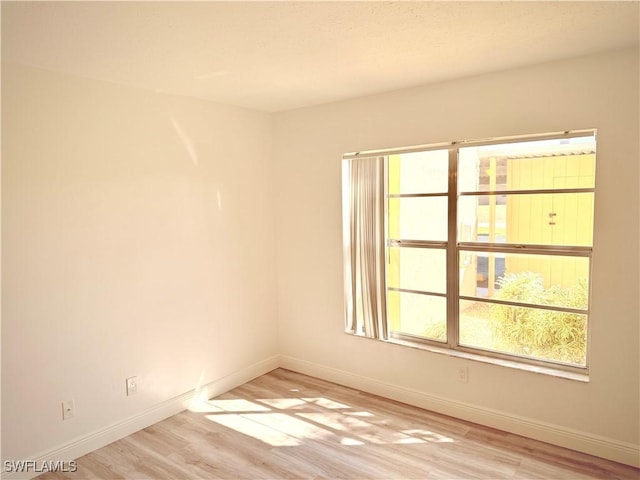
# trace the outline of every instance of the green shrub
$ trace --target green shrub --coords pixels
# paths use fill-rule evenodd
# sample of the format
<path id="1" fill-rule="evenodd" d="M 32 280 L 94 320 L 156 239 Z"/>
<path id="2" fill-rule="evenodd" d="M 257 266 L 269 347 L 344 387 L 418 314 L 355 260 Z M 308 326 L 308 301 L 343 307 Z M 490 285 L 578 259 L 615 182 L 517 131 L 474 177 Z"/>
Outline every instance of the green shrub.
<path id="1" fill-rule="evenodd" d="M 446 323 L 442 322 L 437 322 L 430 325 L 422 332 L 422 336 L 429 338 L 438 340 L 442 341 L 446 341 L 447 336 L 446 333 Z"/>
<path id="2" fill-rule="evenodd" d="M 584 365 L 586 353 L 586 320 L 584 315 L 547 310 L 501 305 L 493 305 L 491 313 L 491 324 L 495 349 L 534 357 Z M 506 274 L 499 280 L 500 290 L 496 297 L 501 300 L 546 305 L 560 305 L 572 308 L 587 308 L 588 296 L 586 279 L 581 279 L 573 286 L 567 289 L 556 285 L 545 289 L 542 276 L 532 272 L 522 272 L 514 274 Z"/>

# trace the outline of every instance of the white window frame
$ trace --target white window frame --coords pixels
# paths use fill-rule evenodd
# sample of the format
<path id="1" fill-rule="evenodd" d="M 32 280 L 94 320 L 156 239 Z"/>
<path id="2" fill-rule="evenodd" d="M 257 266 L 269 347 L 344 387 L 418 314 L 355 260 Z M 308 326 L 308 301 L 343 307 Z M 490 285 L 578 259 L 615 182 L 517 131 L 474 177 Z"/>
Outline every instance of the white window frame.
<path id="1" fill-rule="evenodd" d="M 388 194 L 387 163 L 385 159 L 384 195 L 385 199 L 384 224 L 384 241 L 387 249 L 393 246 L 445 249 L 447 258 L 447 285 L 445 297 L 447 302 L 447 342 L 401 333 L 389 332 L 386 314 L 381 326 L 373 337 L 380 340 L 416 347 L 440 350 L 459 356 L 480 357 L 521 364 L 588 375 L 590 335 L 590 314 L 591 294 L 589 290 L 589 304 L 585 310 L 556 306 L 550 307 L 525 303 L 491 299 L 489 303 L 542 309 L 587 315 L 587 348 L 585 366 L 578 365 L 508 353 L 486 350 L 459 344 L 459 300 L 486 301 L 475 297 L 459 295 L 459 260 L 461 251 L 491 252 L 509 254 L 556 255 L 581 257 L 589 260 L 588 286 L 591 290 L 591 259 L 593 246 L 507 244 L 458 241 L 458 198 L 464 196 L 495 195 L 529 195 L 555 193 L 595 193 L 595 188 L 569 188 L 543 189 L 458 192 L 457 176 L 459 150 L 464 147 L 493 145 L 543 140 L 556 140 L 589 136 L 596 137 L 596 129 L 587 129 L 545 134 L 505 137 L 468 141 L 457 141 L 445 143 L 348 153 L 343 155 L 343 173 L 347 162 L 358 158 L 388 156 L 394 154 L 421 152 L 436 150 L 449 150 L 448 201 L 448 233 L 446 242 L 390 239 L 388 233 L 388 199 L 406 196 L 445 196 L 441 194 Z M 395 288 L 390 289 L 384 284 L 384 297 L 389 290 L 403 291 Z M 349 208 L 344 207 L 345 223 Z M 351 329 L 347 329 L 347 333 L 359 334 Z M 343 190 L 348 187 L 343 177 Z"/>

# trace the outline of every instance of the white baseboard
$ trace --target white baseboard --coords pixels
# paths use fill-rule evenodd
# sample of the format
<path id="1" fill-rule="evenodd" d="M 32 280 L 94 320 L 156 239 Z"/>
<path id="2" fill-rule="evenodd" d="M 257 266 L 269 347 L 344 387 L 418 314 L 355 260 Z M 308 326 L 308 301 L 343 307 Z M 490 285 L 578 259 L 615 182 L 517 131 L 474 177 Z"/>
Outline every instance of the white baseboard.
<path id="1" fill-rule="evenodd" d="M 206 391 L 208 397 L 219 395 L 279 367 L 284 368 L 429 410 L 476 423 L 633 466 L 640 467 L 640 446 L 622 442 L 587 433 L 445 398 L 412 389 L 391 384 L 330 367 L 286 356 L 276 355 L 209 383 L 199 390 Z M 73 440 L 48 451 L 31 457 L 39 465 L 44 463 L 75 459 L 187 409 L 199 394 L 194 389 L 105 428 Z M 35 472 L 3 472 L 2 479 L 29 479 L 39 474 Z"/>
<path id="2" fill-rule="evenodd" d="M 622 463 L 640 468 L 640 446 L 611 439 L 511 414 L 445 398 L 404 387 L 398 386 L 315 363 L 286 356 L 280 356 L 280 367 L 322 379 L 439 413 L 545 442 Z"/>
<path id="3" fill-rule="evenodd" d="M 34 460 L 36 465 L 63 460 L 68 461 L 75 459 L 174 415 L 188 408 L 199 392 L 192 390 L 152 407 L 135 415 L 97 431 L 80 437 L 48 451 L 29 457 Z M 199 391 L 206 391 L 209 397 L 219 395 L 279 367 L 279 356 L 276 355 L 221 378 L 201 387 Z M 39 475 L 39 472 L 3 472 L 2 479 L 29 479 Z"/>

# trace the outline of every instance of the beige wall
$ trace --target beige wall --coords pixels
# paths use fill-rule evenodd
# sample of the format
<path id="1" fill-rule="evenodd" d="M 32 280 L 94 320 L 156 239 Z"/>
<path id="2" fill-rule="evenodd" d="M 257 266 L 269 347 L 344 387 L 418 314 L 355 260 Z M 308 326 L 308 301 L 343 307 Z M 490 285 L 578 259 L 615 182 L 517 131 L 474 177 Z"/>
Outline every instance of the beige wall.
<path id="1" fill-rule="evenodd" d="M 271 159 L 272 121 L 269 115 L 178 97 L 173 97 L 11 65 L 3 65 L 2 80 L 2 260 L 2 431 L 3 459 L 21 460 L 133 416 L 172 397 L 261 361 L 277 352 L 275 317 L 273 195 Z M 60 401 L 75 398 L 77 418 L 62 422 Z M 125 377 L 138 375 L 140 392 L 133 398 L 124 395 Z"/>
<path id="2" fill-rule="evenodd" d="M 276 354 L 452 400 L 623 443 L 638 444 L 639 403 L 638 237 L 638 50 L 596 56 L 455 81 L 270 116 L 201 101 L 163 95 L 16 66 L 2 65 L 2 429 L 3 459 L 21 459 L 86 436 L 135 415 L 206 382 L 215 380 Z M 593 268 L 591 382 L 587 384 L 473 362 L 344 335 L 340 158 L 344 152 L 433 142 L 598 127 L 598 168 Z M 73 422 L 61 422 L 60 400 L 75 398 L 78 412 Z M 136 397 L 124 397 L 124 377 L 138 375 L 141 389 Z M 469 365 L 469 384 L 456 382 L 457 367 Z"/>
<path id="3" fill-rule="evenodd" d="M 354 375 L 464 403 L 627 444 L 638 445 L 639 399 L 638 234 L 638 105 L 638 50 L 599 55 L 481 76 L 284 113 L 276 115 L 274 155 L 276 170 L 279 341 L 283 355 Z M 582 383 L 369 340 L 344 334 L 343 309 L 341 212 L 341 154 L 347 152 L 487 137 L 550 132 L 586 128 L 598 128 L 598 147 L 590 355 L 590 383 Z M 455 380 L 460 365 L 469 366 L 469 381 L 466 385 Z"/>

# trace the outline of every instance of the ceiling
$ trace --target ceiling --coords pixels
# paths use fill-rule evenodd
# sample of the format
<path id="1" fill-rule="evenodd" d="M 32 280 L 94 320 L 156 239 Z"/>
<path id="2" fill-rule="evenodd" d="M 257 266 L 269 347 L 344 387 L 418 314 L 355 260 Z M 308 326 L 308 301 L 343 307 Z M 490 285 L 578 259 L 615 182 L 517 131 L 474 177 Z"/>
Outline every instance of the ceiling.
<path id="1" fill-rule="evenodd" d="M 156 91 L 189 96 L 270 112 L 309 106 L 477 74 L 638 45 L 640 18 L 639 1 L 606 2 L 337 2 L 2 2 L 2 60 Z"/>

